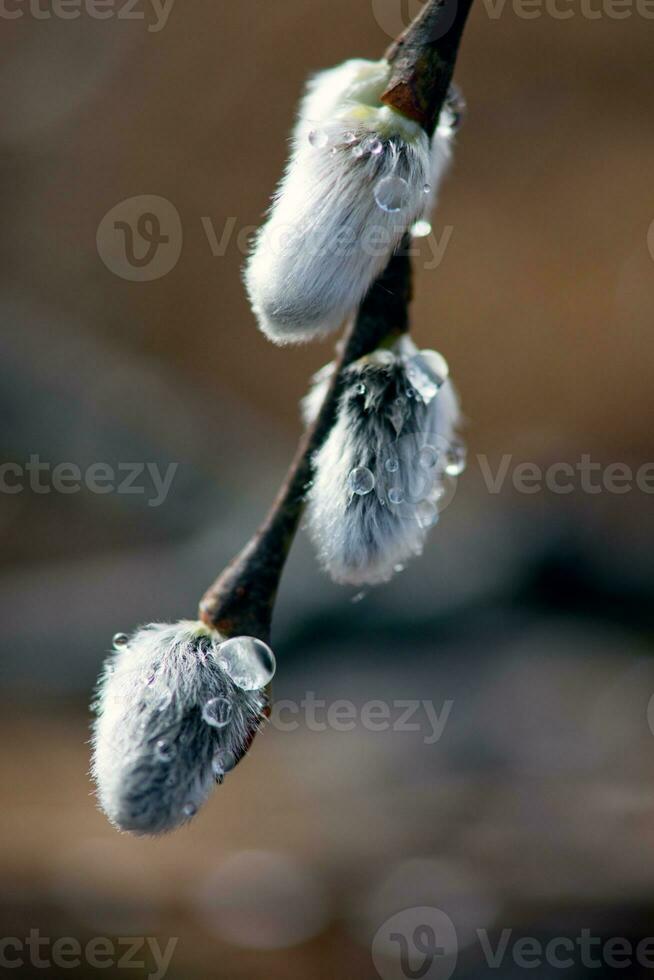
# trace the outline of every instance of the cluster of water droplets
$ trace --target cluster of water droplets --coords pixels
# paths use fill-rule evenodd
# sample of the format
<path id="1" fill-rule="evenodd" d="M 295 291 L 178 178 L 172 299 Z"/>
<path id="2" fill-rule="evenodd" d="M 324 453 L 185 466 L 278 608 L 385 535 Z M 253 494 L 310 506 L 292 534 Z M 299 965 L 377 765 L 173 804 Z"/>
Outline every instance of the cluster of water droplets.
<path id="1" fill-rule="evenodd" d="M 276 661 L 272 650 L 258 638 L 240 636 L 224 641 L 215 648 L 209 647 L 221 668 L 236 687 L 243 691 L 252 692 L 263 690 L 273 679 L 276 669 Z M 143 704 L 159 713 L 163 713 L 173 701 L 174 693 L 166 686 L 161 683 L 155 666 L 142 679 L 143 688 L 141 693 Z M 212 697 L 202 705 L 202 720 L 217 732 L 228 727 L 233 718 L 233 705 L 227 697 Z M 235 767 L 236 759 L 229 750 L 220 747 L 212 758 L 212 771 L 216 780 L 221 784 L 225 775 Z M 178 750 L 174 737 L 163 736 L 156 739 L 154 746 L 154 757 L 160 763 L 169 765 L 177 758 Z M 113 638 L 113 647 L 118 652 L 129 648 L 130 637 L 124 633 L 117 633 Z M 183 809 L 184 815 L 190 818 L 196 811 L 195 805 L 189 802 Z M 207 656 L 206 648 L 198 650 L 200 655 Z"/>
<path id="2" fill-rule="evenodd" d="M 336 154 L 341 150 L 348 150 L 355 159 L 361 159 L 365 157 L 380 158 L 386 152 L 387 144 L 376 135 L 362 135 L 352 131 L 346 133 L 336 141 L 332 141 L 328 132 L 322 129 L 312 129 L 308 135 L 308 141 L 315 150 L 324 150 L 331 147 L 331 153 Z"/>
<path id="3" fill-rule="evenodd" d="M 403 482 L 403 469 L 408 464 L 391 455 L 385 462 L 385 469 L 394 475 L 386 495 L 387 503 L 393 508 L 398 508 L 402 505 L 406 505 L 402 510 L 402 516 L 417 520 L 422 528 L 432 528 L 439 520 L 439 503 L 446 495 L 445 477 L 459 477 L 466 467 L 465 447 L 458 442 L 443 446 L 436 446 L 426 441 L 417 451 L 408 465 L 409 471 Z M 422 474 L 422 479 L 416 479 L 416 474 Z"/>
<path id="4" fill-rule="evenodd" d="M 411 199 L 411 188 L 407 180 L 394 173 L 381 178 L 374 188 L 374 198 L 378 208 L 387 213 L 398 213 L 406 209 Z M 374 135 L 361 135 L 351 130 L 339 139 L 339 143 L 331 147 L 331 152 L 336 155 L 343 146 L 357 159 L 368 157 L 383 157 L 390 144 Z M 439 136 L 449 138 L 458 130 L 464 117 L 466 108 L 465 100 L 458 86 L 452 83 L 440 116 L 437 131 Z M 323 150 L 329 147 L 331 142 L 329 133 L 323 129 L 313 129 L 309 132 L 308 141 L 316 150 Z M 431 223 L 425 217 L 415 222 L 410 230 L 414 238 L 427 237 L 432 231 Z M 425 195 L 430 195 L 432 187 L 428 184 L 424 184 L 423 191 Z"/>
<path id="5" fill-rule="evenodd" d="M 426 442 L 415 452 L 409 465 L 410 472 L 405 483 L 402 470 L 407 464 L 405 452 L 394 453 L 381 460 L 377 476 L 369 466 L 357 466 L 349 473 L 348 486 L 352 497 L 365 497 L 376 489 L 381 502 L 417 521 L 422 528 L 430 528 L 439 521 L 438 503 L 445 495 L 444 477 L 459 477 L 466 468 L 466 449 L 458 440 L 448 444 L 437 445 Z M 444 358 L 436 351 L 422 351 L 405 358 L 404 363 L 407 384 L 395 400 L 391 417 L 399 439 L 407 414 L 407 401 L 417 400 L 428 406 L 438 395 L 449 376 L 449 368 Z M 418 490 L 409 486 L 417 472 L 425 476 Z M 367 392 L 366 384 L 360 383 L 355 392 L 363 397 Z M 380 479 L 388 489 L 379 488 Z"/>
<path id="6" fill-rule="evenodd" d="M 276 661 L 272 650 L 262 641 L 254 637 L 240 636 L 229 639 L 218 646 L 216 656 L 221 668 L 230 678 L 233 684 L 242 691 L 253 692 L 263 690 L 272 680 L 276 671 Z M 218 731 L 227 727 L 232 720 L 233 708 L 231 703 L 225 696 L 209 699 L 203 706 L 202 717 L 206 724 Z M 212 761 L 212 772 L 217 782 L 222 784 L 225 775 L 235 767 L 237 760 L 229 750 L 220 747 L 214 755 Z"/>
<path id="7" fill-rule="evenodd" d="M 412 193 L 408 180 L 394 174 L 383 177 L 376 184 L 373 192 L 376 205 L 385 213 L 398 213 L 406 209 L 411 201 Z M 340 148 L 348 150 L 355 159 L 380 158 L 388 151 L 391 144 L 374 135 L 362 135 L 350 130 L 331 148 L 332 155 L 338 153 Z M 324 150 L 330 147 L 331 141 L 328 132 L 322 129 L 314 129 L 309 132 L 308 140 L 313 149 Z M 431 226 L 428 221 L 416 222 L 412 232 L 416 238 L 430 234 Z M 431 186 L 425 183 L 423 191 L 426 196 L 431 192 Z"/>
<path id="8" fill-rule="evenodd" d="M 217 729 L 224 728 L 230 724 L 232 713 L 232 705 L 229 699 L 222 697 L 209 699 L 204 705 L 202 711 L 202 717 L 206 724 Z"/>
<path id="9" fill-rule="evenodd" d="M 444 474 L 453 478 L 461 475 L 466 467 L 466 450 L 462 443 L 456 442 L 451 444 L 447 450 L 443 451 L 428 443 L 424 444 L 415 457 L 414 462 L 423 472 L 433 472 L 436 480 Z M 357 466 L 351 470 L 348 480 L 349 490 L 353 496 L 363 497 L 372 493 L 377 484 L 376 476 L 368 466 Z M 406 500 L 405 492 L 401 484 L 394 485 L 387 492 L 388 502 L 393 505 L 400 505 Z M 391 475 L 401 475 L 401 461 L 394 455 L 387 458 L 383 465 L 386 472 Z M 430 497 L 438 499 L 444 495 L 444 490 L 439 486 L 430 488 Z M 427 509 L 423 507 L 416 515 L 423 524 Z M 418 509 L 423 501 L 418 501 Z"/>
<path id="10" fill-rule="evenodd" d="M 382 157 L 386 150 L 386 145 L 382 140 L 374 136 L 360 138 L 354 133 L 348 133 L 345 138 L 346 144 L 352 147 L 352 155 L 357 159 L 361 159 L 367 156 L 376 157 Z"/>

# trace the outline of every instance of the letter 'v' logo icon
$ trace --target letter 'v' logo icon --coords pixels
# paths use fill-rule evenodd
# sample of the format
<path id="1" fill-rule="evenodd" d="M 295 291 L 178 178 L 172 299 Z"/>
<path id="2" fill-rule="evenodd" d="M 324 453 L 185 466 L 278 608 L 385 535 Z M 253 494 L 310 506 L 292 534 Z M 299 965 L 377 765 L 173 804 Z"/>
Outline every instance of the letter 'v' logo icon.
<path id="1" fill-rule="evenodd" d="M 125 200 L 114 206 L 102 219 L 98 227 L 96 242 L 100 257 L 109 270 L 122 279 L 139 282 L 152 281 L 167 275 L 177 264 L 182 250 L 183 234 L 180 216 L 173 204 L 165 198 L 153 195 L 140 195 Z"/>

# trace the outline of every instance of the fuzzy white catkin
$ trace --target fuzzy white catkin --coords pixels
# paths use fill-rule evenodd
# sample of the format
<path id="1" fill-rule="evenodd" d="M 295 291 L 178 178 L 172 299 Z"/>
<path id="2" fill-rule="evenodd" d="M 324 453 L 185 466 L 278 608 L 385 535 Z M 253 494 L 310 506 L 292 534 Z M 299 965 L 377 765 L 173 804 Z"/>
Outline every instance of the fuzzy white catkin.
<path id="1" fill-rule="evenodd" d="M 229 771 L 241 758 L 260 725 L 267 702 L 265 692 L 239 690 L 220 664 L 221 637 L 196 621 L 173 624 L 154 624 L 141 629 L 110 657 L 100 680 L 95 708 L 97 717 L 94 727 L 92 771 L 101 808 L 116 827 L 142 836 L 166 833 L 191 819 L 207 798 L 221 771 Z M 219 728 L 207 723 L 203 714 L 208 703 L 222 705 L 229 722 Z"/>
<path id="2" fill-rule="evenodd" d="M 460 420 L 459 401 L 444 361 L 435 351 L 420 351 L 406 338 L 391 350 L 380 351 L 349 366 L 334 426 L 314 461 L 314 480 L 308 494 L 307 527 L 316 546 L 321 563 L 336 583 L 371 586 L 388 580 L 407 559 L 422 552 L 429 528 L 438 520 L 438 503 L 449 471 L 463 469 L 464 449 L 455 437 Z M 303 405 L 305 421 L 310 422 L 318 411 L 332 370 L 331 365 L 319 372 Z M 354 489 L 357 476 L 364 479 L 363 488 L 370 491 L 359 495 Z"/>
<path id="3" fill-rule="evenodd" d="M 430 212 L 450 157 L 451 128 L 441 127 L 431 141 L 418 124 L 379 102 L 391 75 L 388 61 L 351 60 L 312 79 L 301 105 L 293 139 L 289 164 L 276 194 L 266 223 L 259 231 L 244 274 L 248 293 L 261 330 L 275 343 L 283 344 L 307 341 L 336 329 L 351 315 L 400 242 L 407 229 Z"/>

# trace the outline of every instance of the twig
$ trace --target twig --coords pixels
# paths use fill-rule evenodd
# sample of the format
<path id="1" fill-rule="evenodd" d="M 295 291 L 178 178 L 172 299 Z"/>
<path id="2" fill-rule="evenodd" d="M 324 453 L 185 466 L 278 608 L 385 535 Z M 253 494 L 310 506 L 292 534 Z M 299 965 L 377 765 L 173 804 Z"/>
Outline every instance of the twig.
<path id="1" fill-rule="evenodd" d="M 313 458 L 332 428 L 343 383 L 343 369 L 354 361 L 376 349 L 386 338 L 401 334 L 408 329 L 408 308 L 411 298 L 411 266 L 408 254 L 409 238 L 405 237 L 402 247 L 391 259 L 385 271 L 370 289 L 346 335 L 321 411 L 315 421 L 304 434 L 286 477 L 266 519 L 253 537 L 205 594 L 200 604 L 201 619 L 225 636 L 250 635 L 269 642 L 274 604 L 283 569 L 303 511 L 307 488 L 311 481 Z M 472 0 L 430 0 L 416 20 L 385 55 L 393 66 L 392 78 L 382 101 L 419 122 L 429 135 L 433 133 L 451 82 L 461 36 Z"/>
<path id="2" fill-rule="evenodd" d="M 283 568 L 301 517 L 307 488 L 312 476 L 312 458 L 331 430 L 342 387 L 343 368 L 378 347 L 387 337 L 405 332 L 408 325 L 408 306 L 410 301 L 411 269 L 407 248 L 402 248 L 391 260 L 383 275 L 373 285 L 348 331 L 320 412 L 301 440 L 284 482 L 265 521 L 240 554 L 234 559 L 204 596 L 200 605 L 201 618 L 226 636 L 251 635 L 269 642 L 273 607 Z"/>
<path id="3" fill-rule="evenodd" d="M 434 133 L 452 79 L 461 40 L 473 0 L 433 0 L 425 4 L 419 15 L 387 51 L 385 57 L 393 67 L 390 82 L 381 100 L 419 123 L 430 136 Z"/>

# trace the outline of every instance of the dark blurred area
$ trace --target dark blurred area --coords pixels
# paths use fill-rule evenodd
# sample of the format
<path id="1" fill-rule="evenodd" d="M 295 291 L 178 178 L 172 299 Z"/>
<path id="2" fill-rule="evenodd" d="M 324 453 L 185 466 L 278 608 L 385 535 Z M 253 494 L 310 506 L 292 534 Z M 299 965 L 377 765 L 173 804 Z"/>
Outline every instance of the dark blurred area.
<path id="1" fill-rule="evenodd" d="M 112 634 L 151 621 L 194 617 L 199 595 L 258 525 L 284 472 L 300 430 L 297 405 L 311 374 L 332 357 L 332 342 L 280 351 L 257 332 L 240 280 L 244 254 L 283 168 L 294 110 L 306 75 L 352 56 L 377 57 L 420 5 L 396 0 L 225 3 L 208 0 L 96 7 L 13 1 L 2 8 L 0 300 L 0 607 L 1 639 L 0 975 L 42 976 L 44 968 L 26 941 L 36 929 L 51 962 L 56 940 L 74 939 L 55 975 L 192 978 L 377 978 L 645 977 L 653 969 L 654 856 L 654 465 L 652 429 L 654 261 L 652 9 L 602 0 L 534 4 L 480 2 L 470 22 L 456 76 L 470 107 L 429 238 L 419 243 L 413 320 L 416 339 L 447 356 L 466 411 L 469 465 L 424 554 L 389 584 L 362 595 L 330 584 L 301 534 L 284 577 L 275 623 L 276 697 L 301 709 L 268 729 L 190 827 L 161 841 L 121 837 L 96 809 L 89 776 L 89 700 Z M 143 195 L 172 230 L 170 269 L 129 272 L 101 222 L 115 207 Z M 363 722 L 373 700 L 389 709 L 385 730 Z M 456 943 L 428 944 L 432 910 L 436 937 L 453 926 Z M 342 701 L 354 706 L 354 723 L 333 722 Z M 103 967 L 87 947 L 106 939 Z M 403 961 L 400 934 L 417 948 Z"/>

